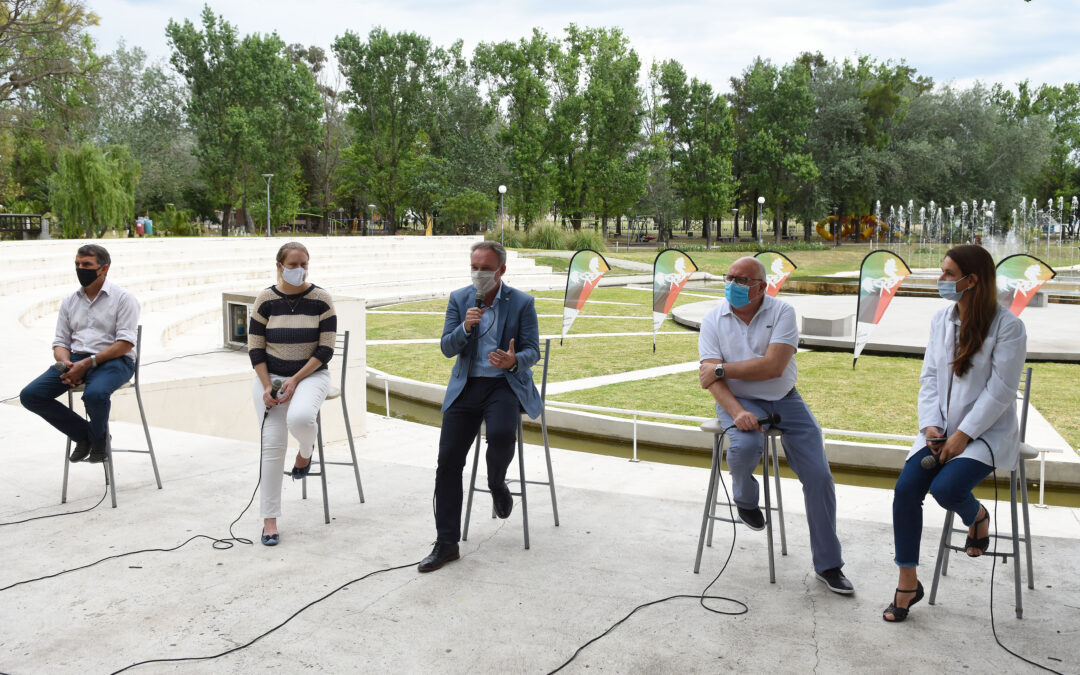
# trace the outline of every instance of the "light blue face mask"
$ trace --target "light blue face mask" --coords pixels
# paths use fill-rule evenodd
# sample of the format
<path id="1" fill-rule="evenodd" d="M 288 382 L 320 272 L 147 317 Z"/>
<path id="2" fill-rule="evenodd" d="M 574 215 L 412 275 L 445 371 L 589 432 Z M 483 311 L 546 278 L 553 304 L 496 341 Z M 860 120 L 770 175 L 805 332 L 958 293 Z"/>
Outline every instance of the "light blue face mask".
<path id="1" fill-rule="evenodd" d="M 750 303 L 749 292 L 749 288 L 733 282 L 727 282 L 725 285 L 725 297 L 729 303 L 734 308 L 740 308 Z"/>
<path id="2" fill-rule="evenodd" d="M 958 281 L 965 279 L 968 276 L 966 275 L 959 280 L 953 281 L 947 281 L 941 280 L 937 281 L 937 286 L 940 297 L 947 300 L 955 302 L 959 300 L 967 289 L 958 292 L 956 288 Z"/>

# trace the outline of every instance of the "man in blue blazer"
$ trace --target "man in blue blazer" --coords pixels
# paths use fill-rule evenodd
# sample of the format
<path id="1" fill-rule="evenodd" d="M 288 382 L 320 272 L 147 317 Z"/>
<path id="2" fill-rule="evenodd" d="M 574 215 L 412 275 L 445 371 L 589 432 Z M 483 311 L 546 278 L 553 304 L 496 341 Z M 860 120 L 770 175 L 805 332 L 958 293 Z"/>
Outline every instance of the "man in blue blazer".
<path id="1" fill-rule="evenodd" d="M 506 250 L 496 242 L 482 241 L 472 245 L 471 256 L 472 285 L 454 291 L 449 298 L 440 348 L 446 357 L 457 359 L 445 394 L 435 490 L 435 513 L 437 540 L 431 553 L 418 566 L 419 572 L 430 572 L 459 557 L 460 524 L 462 504 L 462 473 L 472 444 L 484 421 L 487 429 L 487 476 L 496 515 L 506 519 L 512 511 L 513 498 L 505 481 L 505 474 L 514 454 L 518 418 L 523 410 L 535 419 L 541 413 L 541 400 L 533 382 L 531 367 L 539 360 L 539 331 L 533 297 L 501 283 L 506 267 Z"/>

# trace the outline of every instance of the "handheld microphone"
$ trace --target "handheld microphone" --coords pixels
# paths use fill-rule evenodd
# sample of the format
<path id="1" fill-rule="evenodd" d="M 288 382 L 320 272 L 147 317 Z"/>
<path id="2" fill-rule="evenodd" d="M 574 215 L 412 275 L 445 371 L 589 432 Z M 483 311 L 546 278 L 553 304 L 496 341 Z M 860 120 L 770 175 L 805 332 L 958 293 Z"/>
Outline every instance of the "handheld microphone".
<path id="1" fill-rule="evenodd" d="M 920 463 L 923 469 L 928 470 L 932 470 L 943 464 L 936 455 L 930 454 L 922 459 Z M 928 444 L 934 444 L 944 442 L 945 438 L 941 436 L 940 438 L 926 439 Z"/>
<path id="2" fill-rule="evenodd" d="M 477 289 L 475 295 L 475 307 L 480 308 L 483 306 L 484 294 L 483 290 Z"/>
<path id="3" fill-rule="evenodd" d="M 271 378 L 271 398 L 277 399 L 281 388 L 284 382 L 284 380 L 280 378 Z"/>
<path id="4" fill-rule="evenodd" d="M 756 419 L 759 426 L 770 425 L 774 425 L 779 424 L 781 420 L 781 416 L 778 414 L 773 414 L 760 418 Z"/>
<path id="5" fill-rule="evenodd" d="M 60 373 L 65 373 L 70 369 L 67 365 L 60 361 L 56 361 L 52 367 Z"/>

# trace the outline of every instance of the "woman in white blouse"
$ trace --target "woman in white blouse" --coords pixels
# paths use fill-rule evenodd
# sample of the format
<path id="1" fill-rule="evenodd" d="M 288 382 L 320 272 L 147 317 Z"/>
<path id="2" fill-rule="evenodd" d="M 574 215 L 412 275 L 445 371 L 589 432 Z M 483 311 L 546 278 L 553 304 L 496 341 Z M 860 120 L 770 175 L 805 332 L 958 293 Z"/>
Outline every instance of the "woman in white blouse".
<path id="1" fill-rule="evenodd" d="M 997 301 L 996 274 L 993 259 L 983 247 L 963 244 L 948 251 L 941 265 L 938 287 L 940 296 L 956 303 L 935 313 L 921 373 L 918 406 L 920 432 L 895 487 L 893 506 L 895 561 L 899 568 L 899 581 L 891 604 L 883 613 L 883 620 L 895 622 L 906 620 L 910 607 L 924 597 L 924 589 L 916 574 L 922 528 L 922 503 L 928 491 L 943 508 L 957 513 L 970 532 L 965 546 L 970 557 L 982 556 L 989 544 L 989 514 L 971 492 L 995 467 L 1011 472 L 1019 457 L 1019 436 L 1016 412 L 1016 393 L 1026 356 L 1026 332 L 1022 322 Z"/>

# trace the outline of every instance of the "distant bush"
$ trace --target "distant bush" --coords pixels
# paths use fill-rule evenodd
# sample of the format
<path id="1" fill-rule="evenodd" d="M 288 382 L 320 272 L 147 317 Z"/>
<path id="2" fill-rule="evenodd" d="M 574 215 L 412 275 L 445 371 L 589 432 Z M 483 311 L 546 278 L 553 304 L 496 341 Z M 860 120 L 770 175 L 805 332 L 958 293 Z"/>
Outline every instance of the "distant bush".
<path id="1" fill-rule="evenodd" d="M 580 229 L 572 232 L 568 238 L 567 248 L 575 251 L 588 248 L 601 252 L 606 250 L 606 244 L 602 233 L 593 229 Z"/>
<path id="2" fill-rule="evenodd" d="M 567 237 L 565 231 L 558 225 L 550 223 L 534 224 L 528 231 L 526 239 L 526 244 L 529 248 L 551 250 L 563 250 L 567 248 Z"/>
<path id="3" fill-rule="evenodd" d="M 525 248 L 527 245 L 527 235 L 523 232 L 519 230 L 507 229 L 500 235 L 500 230 L 496 227 L 491 227 L 485 234 L 485 239 L 489 241 L 502 241 L 506 248 Z"/>

